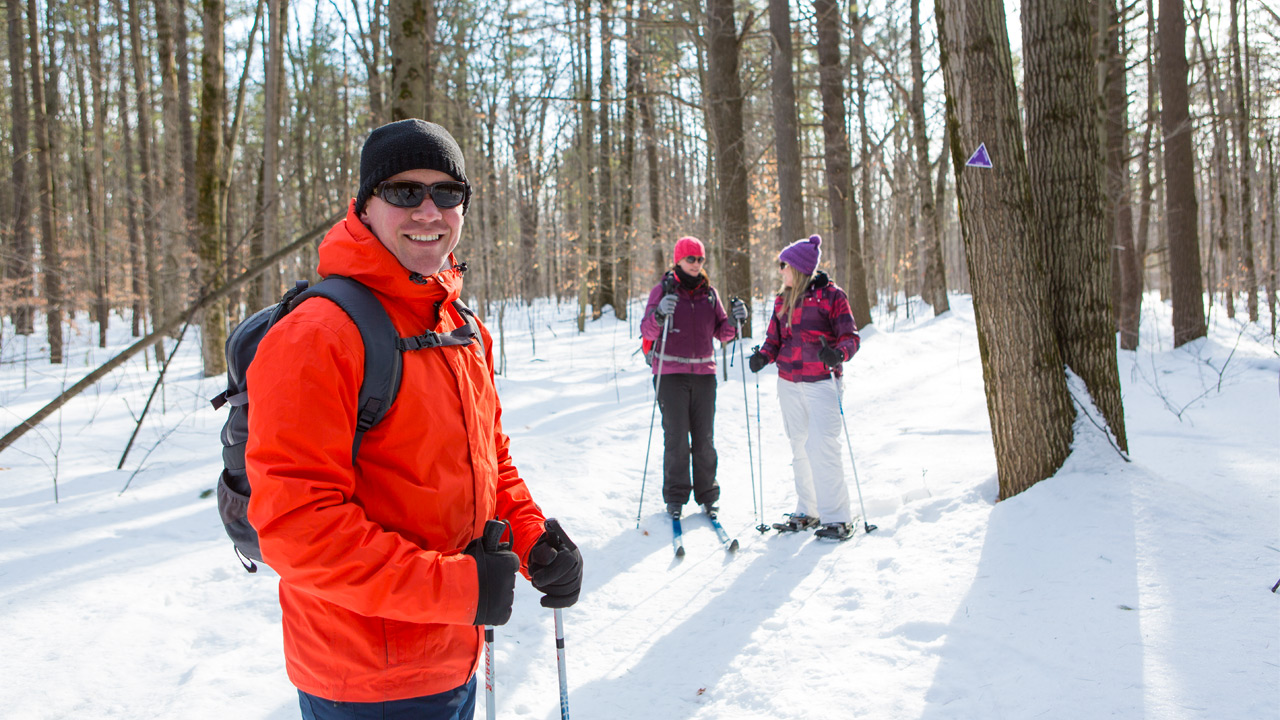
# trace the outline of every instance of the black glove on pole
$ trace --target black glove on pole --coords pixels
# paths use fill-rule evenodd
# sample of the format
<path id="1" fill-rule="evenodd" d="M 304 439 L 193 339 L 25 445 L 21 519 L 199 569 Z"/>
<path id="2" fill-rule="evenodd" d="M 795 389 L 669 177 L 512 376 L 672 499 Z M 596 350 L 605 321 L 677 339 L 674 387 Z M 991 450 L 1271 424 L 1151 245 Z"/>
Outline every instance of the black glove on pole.
<path id="1" fill-rule="evenodd" d="M 472 556 L 476 563 L 479 590 L 476 616 L 473 625 L 503 625 L 510 619 L 514 597 L 515 576 L 520 566 L 519 557 L 509 549 L 511 545 L 499 542 L 506 525 L 498 520 L 491 520 L 486 524 L 483 537 L 472 541 L 465 550 L 465 554 Z"/>
<path id="2" fill-rule="evenodd" d="M 542 607 L 559 609 L 569 607 L 576 603 L 580 594 L 583 569 L 582 558 L 577 546 L 569 538 L 555 518 L 550 518 L 545 521 L 546 530 L 530 551 L 528 563 L 532 586 L 545 595 L 541 600 Z"/>
<path id="3" fill-rule="evenodd" d="M 827 368 L 834 369 L 840 366 L 844 361 L 843 353 L 839 350 L 830 346 L 826 338 L 822 337 L 820 340 L 822 346 L 818 353 L 819 358 Z"/>
<path id="4" fill-rule="evenodd" d="M 757 373 L 767 365 L 769 361 L 764 354 L 757 350 L 752 354 L 748 360 L 748 364 L 750 369 L 753 373 Z"/>

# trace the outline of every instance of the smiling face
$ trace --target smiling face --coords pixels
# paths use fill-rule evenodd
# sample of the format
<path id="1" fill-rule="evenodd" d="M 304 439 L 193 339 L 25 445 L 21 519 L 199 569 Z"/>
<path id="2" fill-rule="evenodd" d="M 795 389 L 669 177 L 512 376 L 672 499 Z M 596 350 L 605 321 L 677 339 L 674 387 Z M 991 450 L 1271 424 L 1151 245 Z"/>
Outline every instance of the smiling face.
<path id="1" fill-rule="evenodd" d="M 684 273 L 692 277 L 698 276 L 701 272 L 703 268 L 705 260 L 705 256 L 687 256 L 680 259 L 677 263 Z"/>
<path id="2" fill-rule="evenodd" d="M 392 205 L 376 195 L 368 200 L 360 219 L 405 268 L 425 276 L 433 274 L 444 268 L 450 254 L 459 243 L 464 220 L 461 206 L 445 209 L 438 208 L 429 196 L 417 208 L 403 208 Z M 449 174 L 438 170 L 416 169 L 402 172 L 387 178 L 388 181 L 415 181 L 427 184 L 455 180 Z"/>

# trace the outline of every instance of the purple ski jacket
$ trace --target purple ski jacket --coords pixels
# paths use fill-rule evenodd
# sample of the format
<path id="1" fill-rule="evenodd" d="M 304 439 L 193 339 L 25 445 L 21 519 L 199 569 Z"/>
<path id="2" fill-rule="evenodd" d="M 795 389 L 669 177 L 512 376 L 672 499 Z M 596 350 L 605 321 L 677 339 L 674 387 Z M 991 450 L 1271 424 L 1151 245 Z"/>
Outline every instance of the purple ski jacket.
<path id="1" fill-rule="evenodd" d="M 813 278 L 800 303 L 792 312 L 791 323 L 786 325 L 781 316 L 783 300 L 781 294 L 777 297 L 766 335 L 766 340 L 759 350 L 769 361 L 777 363 L 780 378 L 793 382 L 814 382 L 827 379 L 832 374 L 819 358 L 821 339 L 825 338 L 830 346 L 841 351 L 846 362 L 856 353 L 860 345 L 860 338 L 845 292 L 829 280 L 825 273 L 819 272 Z M 834 374 L 841 376 L 841 368 L 837 367 Z"/>
<path id="2" fill-rule="evenodd" d="M 652 371 L 657 375 L 659 367 L 658 358 L 662 355 L 661 374 L 715 374 L 713 339 L 727 342 L 736 336 L 736 329 L 719 300 L 718 294 L 705 279 L 700 285 L 692 290 L 685 289 L 670 271 L 651 291 L 641 324 L 641 336 L 653 344 Z M 672 316 L 665 349 L 662 344 L 663 324 L 654 315 L 655 308 L 664 294 L 664 283 L 669 282 L 678 298 L 677 306 Z"/>

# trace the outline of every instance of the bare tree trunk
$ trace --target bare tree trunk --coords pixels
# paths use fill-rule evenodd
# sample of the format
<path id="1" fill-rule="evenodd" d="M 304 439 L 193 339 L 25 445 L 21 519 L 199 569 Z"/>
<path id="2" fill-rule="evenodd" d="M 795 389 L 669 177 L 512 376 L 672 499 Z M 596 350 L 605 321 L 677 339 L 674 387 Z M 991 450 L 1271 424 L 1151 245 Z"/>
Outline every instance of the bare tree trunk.
<path id="1" fill-rule="evenodd" d="M 188 0 L 175 0 L 174 10 L 175 30 L 175 56 L 177 69 L 178 113 L 180 120 L 182 182 L 186 223 L 181 237 L 190 238 L 187 243 L 193 251 L 197 247 L 193 231 L 196 225 L 197 201 L 195 183 L 196 144 L 193 123 L 190 59 L 190 52 L 188 44 L 189 26 L 187 16 Z M 193 264 L 190 277 L 193 283 L 198 281 L 198 273 Z"/>
<path id="2" fill-rule="evenodd" d="M 806 235 L 804 228 L 802 168 L 798 134 L 797 105 L 792 69 L 793 55 L 791 33 L 790 0 L 769 0 L 770 35 L 772 39 L 771 48 L 772 101 L 780 219 L 779 233 L 777 239 L 779 248 Z"/>
<path id="3" fill-rule="evenodd" d="M 92 230 L 95 240 L 93 246 L 100 256 L 91 269 L 96 311 L 99 329 L 99 347 L 106 347 L 110 308 L 107 297 L 110 280 L 110 264 L 104 260 L 108 256 L 109 242 L 105 186 L 107 166 L 105 151 L 105 132 L 107 105 L 107 94 L 103 87 L 104 71 L 100 45 L 101 7 L 99 2 L 88 2 L 89 24 L 90 78 L 93 106 L 92 136 L 93 140 L 93 163 L 105 173 L 94 189 L 93 199 L 98 209 L 98 222 Z"/>
<path id="4" fill-rule="evenodd" d="M 1122 38 L 1124 34 L 1123 19 L 1114 0 L 1105 0 L 1100 5 L 1105 23 L 1099 30 L 1099 37 L 1105 41 L 1105 74 L 1104 97 L 1106 105 L 1106 153 L 1110 224 L 1119 278 L 1118 312 L 1117 316 L 1121 348 L 1127 350 L 1138 348 L 1142 285 L 1139 257 L 1134 246 L 1132 205 L 1130 200 L 1128 124 L 1127 108 L 1128 98 Z"/>
<path id="5" fill-rule="evenodd" d="M 663 270 L 665 255 L 662 251 L 661 246 L 663 231 L 661 220 L 661 196 L 659 180 L 656 128 L 651 97 L 652 90 L 646 66 L 642 66 L 642 72 L 644 77 L 642 91 L 638 101 L 638 110 L 641 122 L 641 131 L 644 137 L 647 169 L 647 184 L 652 246 L 654 252 L 653 265 L 654 275 L 660 274 Z M 642 4 L 641 11 L 642 27 L 647 26 L 651 18 L 649 7 L 646 0 L 640 0 Z M 646 46 L 648 44 L 648 31 L 642 31 Z"/>
<path id="6" fill-rule="evenodd" d="M 63 362 L 63 339 L 62 334 L 63 302 L 61 247 L 57 232 L 54 193 L 54 153 L 50 126 L 53 121 L 46 104 L 49 100 L 46 89 L 43 59 L 40 49 L 37 14 L 39 9 L 36 0 L 28 0 L 27 16 L 32 98 L 36 139 L 35 150 L 38 170 L 37 193 L 40 213 L 42 272 L 47 334 L 50 347 L 50 362 L 56 364 Z"/>
<path id="7" fill-rule="evenodd" d="M 743 95 L 739 73 L 740 39 L 737 33 L 733 0 L 706 0 L 706 28 L 708 69 L 703 90 L 710 116 L 715 147 L 715 175 L 717 182 L 717 214 L 724 265 L 722 292 L 724 297 L 750 297 L 752 288 L 750 254 L 750 193 L 743 119 Z M 750 317 L 743 328 L 744 336 L 751 336 Z"/>
<path id="8" fill-rule="evenodd" d="M 224 48 L 225 7 L 222 0 L 203 0 L 202 25 L 203 49 L 201 60 L 202 85 L 195 183 L 198 187 L 196 238 L 198 251 L 201 295 L 219 285 L 223 269 L 223 190 L 224 164 L 223 143 L 225 130 L 223 123 L 226 102 Z M 226 372 L 225 346 L 227 329 L 225 301 L 207 304 L 200 314 L 204 376 L 208 377 Z"/>
<path id="9" fill-rule="evenodd" d="M 263 153 L 260 186 L 260 201 L 255 216 L 250 258 L 251 263 L 274 251 L 278 243 L 278 221 L 280 200 L 279 173 L 279 148 L 285 89 L 285 41 L 288 19 L 288 0 L 268 0 L 268 40 L 265 59 Z M 250 308 L 263 307 L 274 302 L 279 293 L 279 274 L 277 268 L 263 274 L 249 289 L 248 300 Z"/>
<path id="10" fill-rule="evenodd" d="M 619 302 L 615 286 L 615 265 L 617 261 L 617 253 L 614 218 L 613 159 L 613 140 L 611 126 L 611 107 L 613 98 L 612 9 L 612 0 L 600 0 L 601 67 L 598 152 L 599 184 L 597 210 L 599 229 L 598 255 L 599 279 L 593 305 L 593 317 L 599 318 L 605 306 L 613 306 L 616 317 L 625 318 L 625 305 Z"/>
<path id="11" fill-rule="evenodd" d="M 160 233 L 156 205 L 160 202 L 158 186 L 153 169 L 153 127 L 151 119 L 152 109 L 149 97 L 149 70 L 145 64 L 146 53 L 141 34 L 141 19 L 138 4 L 144 0 L 129 0 L 129 18 L 131 57 L 134 70 L 134 80 L 139 137 L 140 172 L 143 186 L 140 204 L 143 214 L 144 260 L 148 298 L 148 307 L 154 327 L 163 321 L 161 282 L 157 255 Z M 153 354 L 158 365 L 163 364 L 165 357 L 164 342 L 156 342 Z"/>
<path id="12" fill-rule="evenodd" d="M 8 33 L 7 37 L 10 66 L 12 120 L 11 139 L 13 153 L 11 163 L 12 186 L 8 200 L 13 204 L 12 225 L 6 244 L 9 250 L 5 268 L 6 279 L 12 284 L 13 292 L 6 300 L 12 303 L 12 317 L 16 333 L 22 335 L 33 334 L 33 245 L 31 233 L 31 194 L 28 181 L 29 129 L 29 107 L 27 102 L 25 44 L 23 40 L 24 20 L 20 3 L 15 0 L 7 2 Z"/>
<path id="13" fill-rule="evenodd" d="M 1254 167 L 1249 126 L 1249 97 L 1247 91 L 1248 85 L 1243 68 L 1239 21 L 1239 0 L 1230 0 L 1231 26 L 1231 47 L 1235 96 L 1235 125 L 1240 163 L 1240 198 L 1241 220 L 1240 237 L 1241 241 L 1240 261 L 1244 275 L 1243 285 L 1247 293 L 1246 302 L 1250 322 L 1258 322 L 1258 284 L 1254 259 L 1253 236 L 1253 207 L 1252 178 Z"/>
<path id="14" fill-rule="evenodd" d="M 973 297 L 988 406 L 997 463 L 1001 499 L 1007 498 L 1052 475 L 1067 457 L 1072 439 L 1073 413 L 1055 335 L 1044 269 L 1044 248 L 1037 238 L 1003 4 L 997 0 L 941 0 L 936 7 L 947 107 L 947 125 Z M 965 161 L 984 142 L 993 168 L 966 168 Z"/>
<path id="15" fill-rule="evenodd" d="M 1182 0 L 1159 0 L 1159 74 L 1162 103 L 1161 121 L 1164 139 L 1164 166 L 1166 182 L 1166 225 L 1169 241 L 1169 252 L 1173 305 L 1174 347 L 1206 335 L 1198 237 L 1198 209 L 1195 195 L 1194 156 L 1188 97 L 1185 45 L 1186 26 Z"/>
<path id="16" fill-rule="evenodd" d="M 632 0 L 626 0 L 626 27 L 625 98 L 622 137 L 622 154 L 620 172 L 623 179 L 622 195 L 619 202 L 619 253 L 617 285 L 623 289 L 624 302 L 622 306 L 625 313 L 629 300 L 634 296 L 633 279 L 633 264 L 637 233 L 635 225 L 635 204 L 637 179 L 636 146 L 635 138 L 637 122 L 636 113 L 637 96 L 642 92 L 642 72 L 640 52 L 640 30 L 637 25 L 637 15 Z"/>
<path id="17" fill-rule="evenodd" d="M 863 42 L 864 17 L 859 10 L 857 0 L 850 2 L 851 53 L 855 71 L 856 92 L 860 134 L 859 145 L 860 169 L 859 200 L 862 215 L 861 232 L 862 246 L 860 250 L 863 258 L 867 289 L 866 296 L 869 308 L 875 304 L 877 282 L 875 264 L 873 211 L 871 201 L 871 143 L 866 111 L 868 89 L 865 68 L 866 48 Z"/>
<path id="18" fill-rule="evenodd" d="M 831 215 L 837 273 L 848 289 L 847 293 L 855 322 L 859 328 L 869 326 L 872 320 L 868 302 L 858 223 L 858 209 L 853 194 L 848 137 L 845 129 L 844 72 L 840 56 L 840 17 L 837 0 L 813 0 L 816 17 L 820 82 L 823 110 L 824 153 L 829 206 Z"/>
<path id="19" fill-rule="evenodd" d="M 80 123 L 79 146 L 76 153 L 80 161 L 81 198 L 85 214 L 83 223 L 76 222 L 83 244 L 88 246 L 87 262 L 71 272 L 72 279 L 81 275 L 89 279 L 89 288 L 93 293 L 94 301 L 90 306 L 90 320 L 98 324 L 100 347 L 106 347 L 106 318 L 104 313 L 101 278 L 106 237 L 103 231 L 102 208 L 98 191 L 104 179 L 97 176 L 94 168 L 105 168 L 105 164 L 94 146 L 93 121 L 89 115 L 98 113 L 97 103 L 91 103 L 83 55 L 77 50 L 73 64 L 75 78 L 77 114 Z M 71 29 L 65 35 L 68 46 L 78 48 L 79 39 Z M 88 28 L 96 28 L 96 23 L 88 22 Z M 86 13 L 92 13 L 94 8 L 85 8 Z"/>
<path id="20" fill-rule="evenodd" d="M 429 0 L 388 0 L 388 23 L 390 30 L 388 50 L 391 61 L 391 78 L 390 119 L 394 121 L 410 118 L 427 118 L 432 110 L 429 106 L 429 62 L 433 53 L 432 45 L 434 38 L 428 36 L 428 15 L 434 9 L 429 6 Z"/>
<path id="21" fill-rule="evenodd" d="M 160 229 L 159 242 L 163 252 L 163 265 L 161 291 L 163 311 L 185 305 L 185 268 L 191 267 L 187 254 L 190 248 L 190 240 L 187 231 L 185 203 L 175 201 L 186 196 L 182 162 L 182 126 L 184 122 L 180 115 L 178 95 L 178 77 L 175 44 L 174 0 L 154 0 L 158 62 L 161 86 L 163 137 L 162 173 L 164 191 L 169 199 L 159 204 Z"/>
<path id="22" fill-rule="evenodd" d="M 1267 213 L 1269 221 L 1270 238 L 1268 244 L 1268 270 L 1266 281 L 1268 312 L 1270 318 L 1271 334 L 1274 339 L 1277 334 L 1277 282 L 1280 278 L 1280 270 L 1277 266 L 1277 245 L 1280 245 L 1280 217 L 1277 213 L 1280 208 L 1280 196 L 1277 191 L 1277 179 L 1278 171 L 1273 146 L 1273 136 L 1268 136 L 1266 140 L 1269 187 L 1269 203 Z"/>
<path id="23" fill-rule="evenodd" d="M 924 274 L 921 292 L 922 299 L 932 307 L 936 316 L 949 311 L 944 262 L 941 245 L 937 214 L 930 179 L 929 145 L 924 107 L 924 85 L 923 56 L 921 44 L 920 0 L 911 0 L 910 41 L 911 69 L 913 81 L 910 102 L 910 112 L 912 120 L 912 131 L 916 155 L 916 182 L 920 205 L 920 219 L 924 235 L 922 239 L 924 262 Z"/>
<path id="24" fill-rule="evenodd" d="M 119 75 L 119 93 L 121 132 L 123 140 L 123 175 L 125 186 L 125 199 L 124 203 L 129 242 L 128 248 L 131 307 L 131 336 L 140 337 L 145 317 L 142 254 L 142 239 L 139 232 L 137 215 L 138 197 L 134 169 L 133 134 L 129 123 L 128 98 L 129 74 L 125 60 L 128 44 L 127 30 L 128 22 L 120 0 L 112 0 L 113 9 L 117 19 L 118 37 L 120 50 Z"/>
<path id="25" fill-rule="evenodd" d="M 1048 263 L 1049 294 L 1062 361 L 1080 376 L 1123 450 L 1127 444 L 1116 355 L 1115 326 L 1112 311 L 1111 264 L 1103 192 L 1105 169 L 1099 130 L 1100 108 L 1093 41 L 1097 6 L 1088 0 L 1024 0 L 1022 22 L 1026 88 L 1028 163 L 1037 228 Z"/>

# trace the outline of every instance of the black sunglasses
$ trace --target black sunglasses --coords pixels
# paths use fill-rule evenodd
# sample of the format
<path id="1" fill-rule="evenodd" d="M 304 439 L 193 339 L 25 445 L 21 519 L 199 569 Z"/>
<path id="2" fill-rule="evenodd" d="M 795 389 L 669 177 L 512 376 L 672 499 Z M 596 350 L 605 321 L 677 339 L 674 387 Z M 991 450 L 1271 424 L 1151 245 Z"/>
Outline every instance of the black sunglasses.
<path id="1" fill-rule="evenodd" d="M 704 256 L 694 256 L 686 256 L 683 260 L 688 263 L 694 264 L 695 263 L 702 263 L 706 260 Z"/>
<path id="2" fill-rule="evenodd" d="M 784 261 L 780 261 L 779 264 L 779 269 L 784 269 L 787 267 L 787 263 Z"/>
<path id="3" fill-rule="evenodd" d="M 376 186 L 372 194 L 381 198 L 391 205 L 402 208 L 418 208 L 429 195 L 437 209 L 449 209 L 460 205 L 466 200 L 467 188 L 466 183 L 455 181 L 445 181 L 432 184 L 427 184 L 415 181 L 385 181 Z"/>

